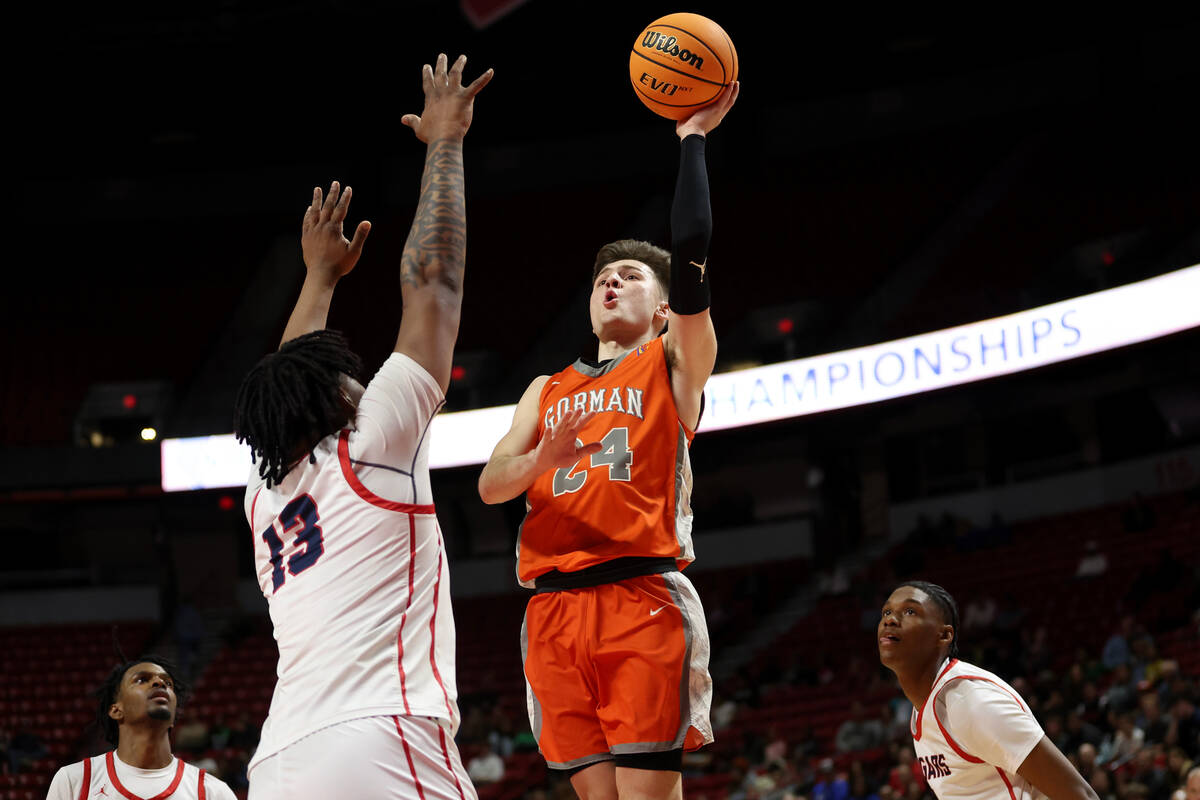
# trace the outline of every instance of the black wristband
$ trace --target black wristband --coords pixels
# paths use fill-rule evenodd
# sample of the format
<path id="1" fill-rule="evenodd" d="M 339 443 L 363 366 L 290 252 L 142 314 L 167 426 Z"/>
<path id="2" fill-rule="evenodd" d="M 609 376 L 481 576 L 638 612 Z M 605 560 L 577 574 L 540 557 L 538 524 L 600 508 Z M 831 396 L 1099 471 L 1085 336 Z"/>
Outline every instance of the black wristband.
<path id="1" fill-rule="evenodd" d="M 687 315 L 699 313 L 710 307 L 710 283 L 707 272 L 707 252 L 711 235 L 712 223 L 707 174 L 704 155 L 705 138 L 694 133 L 682 140 L 679 171 L 671 213 L 672 250 L 669 293 L 670 308 L 675 314 Z"/>

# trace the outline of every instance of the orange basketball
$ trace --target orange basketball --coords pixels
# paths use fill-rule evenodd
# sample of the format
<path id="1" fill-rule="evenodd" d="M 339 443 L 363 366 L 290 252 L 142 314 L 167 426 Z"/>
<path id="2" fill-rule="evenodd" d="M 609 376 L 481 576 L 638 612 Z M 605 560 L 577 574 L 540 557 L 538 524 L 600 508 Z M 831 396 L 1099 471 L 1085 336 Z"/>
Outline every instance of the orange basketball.
<path id="1" fill-rule="evenodd" d="M 673 13 L 658 19 L 645 28 L 635 41 L 630 55 L 630 78 L 639 99 L 656 114 L 674 120 L 684 119 L 713 100 L 738 77 L 738 63 L 736 51 L 730 38 L 720 26 L 708 18 L 693 13 Z"/>

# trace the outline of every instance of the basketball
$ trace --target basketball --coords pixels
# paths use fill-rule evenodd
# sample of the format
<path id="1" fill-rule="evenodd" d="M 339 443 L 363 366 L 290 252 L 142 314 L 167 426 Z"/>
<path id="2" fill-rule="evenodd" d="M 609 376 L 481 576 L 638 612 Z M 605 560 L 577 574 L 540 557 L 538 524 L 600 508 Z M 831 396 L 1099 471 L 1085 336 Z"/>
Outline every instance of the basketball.
<path id="1" fill-rule="evenodd" d="M 722 91 L 738 78 L 738 63 L 736 51 L 730 38 L 721 27 L 708 18 L 692 13 L 673 13 L 654 21 L 639 34 L 633 45 L 630 57 L 630 77 L 637 96 L 644 104 L 658 115 L 675 120 L 683 119 L 715 100 Z"/>

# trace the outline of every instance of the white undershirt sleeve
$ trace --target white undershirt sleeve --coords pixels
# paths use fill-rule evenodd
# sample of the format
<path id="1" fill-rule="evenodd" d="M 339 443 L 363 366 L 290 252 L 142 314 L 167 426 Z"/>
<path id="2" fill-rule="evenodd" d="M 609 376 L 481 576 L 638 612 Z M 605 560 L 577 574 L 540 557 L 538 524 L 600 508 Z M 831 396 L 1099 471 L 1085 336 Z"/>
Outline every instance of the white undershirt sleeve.
<path id="1" fill-rule="evenodd" d="M 951 737 L 966 753 L 999 767 L 1014 774 L 1043 736 L 1042 728 L 1026 707 L 1004 688 L 989 681 L 977 680 L 955 680 L 941 690 L 937 698 L 935 708 L 939 720 Z"/>

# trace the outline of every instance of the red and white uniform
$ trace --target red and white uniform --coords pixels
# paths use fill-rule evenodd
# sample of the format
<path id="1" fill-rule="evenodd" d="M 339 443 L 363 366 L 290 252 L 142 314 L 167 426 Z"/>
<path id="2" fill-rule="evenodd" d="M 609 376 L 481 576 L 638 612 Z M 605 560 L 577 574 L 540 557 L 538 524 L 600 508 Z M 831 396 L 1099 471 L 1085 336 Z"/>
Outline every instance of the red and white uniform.
<path id="1" fill-rule="evenodd" d="M 1045 734 L 1018 693 L 995 674 L 956 659 L 950 659 L 941 666 L 929 698 L 921 709 L 914 709 L 911 722 L 915 752 L 921 768 L 935 794 L 942 800 L 1040 800 L 1046 796 L 1017 774 L 1017 770 Z"/>
<path id="2" fill-rule="evenodd" d="M 374 728 L 398 746 L 402 737 L 396 717 L 432 718 L 444 723 L 450 749 L 431 755 L 431 761 L 449 763 L 458 717 L 455 677 L 455 637 L 445 548 L 432 501 L 427 460 L 429 425 L 445 399 L 435 380 L 411 358 L 394 352 L 363 392 L 352 427 L 324 438 L 314 450 L 316 464 L 305 456 L 285 477 L 281 485 L 267 488 L 255 472 L 247 489 L 245 509 L 253 536 L 257 578 L 268 603 L 279 650 L 278 679 L 259 746 L 250 764 L 251 797 L 282 797 L 276 780 L 266 781 L 265 763 L 317 731 L 350 721 L 379 716 L 387 723 Z M 340 771 L 332 761 L 312 758 L 298 761 L 286 777 L 305 796 L 315 796 L 302 772 Z M 462 789 L 468 798 L 475 796 L 468 783 Z M 391 796 L 383 789 L 373 796 Z"/>
<path id="3" fill-rule="evenodd" d="M 194 800 L 236 800 L 236 795 L 225 783 L 195 766 L 174 758 L 168 766 L 158 769 L 140 769 L 124 763 L 111 751 L 103 755 L 97 756 L 60 768 L 55 775 L 47 795 L 47 800 Z"/>

